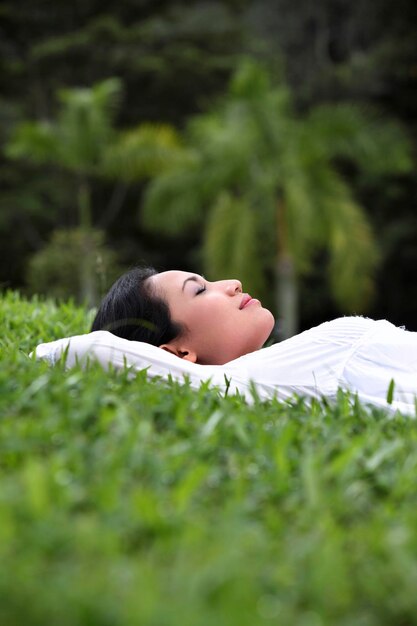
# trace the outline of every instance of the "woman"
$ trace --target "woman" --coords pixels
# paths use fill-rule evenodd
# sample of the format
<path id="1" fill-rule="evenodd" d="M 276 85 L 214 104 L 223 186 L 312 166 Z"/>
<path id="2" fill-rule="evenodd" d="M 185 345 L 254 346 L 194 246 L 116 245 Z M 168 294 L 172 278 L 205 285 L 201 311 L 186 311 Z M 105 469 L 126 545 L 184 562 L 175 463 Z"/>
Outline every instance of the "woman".
<path id="1" fill-rule="evenodd" d="M 222 365 L 243 355 L 261 348 L 271 333 L 274 323 L 273 315 L 257 300 L 242 292 L 242 286 L 239 280 L 206 281 L 202 276 L 175 270 L 159 273 L 152 268 L 137 268 L 124 275 L 113 285 L 100 307 L 92 326 L 92 331 L 107 330 L 123 338 L 150 343 L 191 362 L 209 365 Z"/>
<path id="2" fill-rule="evenodd" d="M 237 280 L 209 282 L 201 276 L 177 270 L 158 273 L 151 268 L 135 268 L 120 278 L 112 287 L 99 308 L 90 335 L 71 338 L 67 358 L 67 365 L 85 356 L 93 356 L 105 365 L 130 366 L 135 370 L 147 368 L 149 374 L 181 380 L 186 376 L 195 388 L 208 379 L 221 389 L 232 388 L 251 400 L 254 383 L 261 398 L 289 398 L 296 394 L 310 397 L 335 399 L 338 388 L 356 393 L 363 402 L 387 408 L 387 394 L 394 380 L 391 409 L 415 414 L 417 390 L 417 334 L 396 327 L 386 321 L 376 321 L 359 317 L 347 317 L 328 322 L 285 341 L 261 350 L 274 325 L 273 315 L 248 294 L 242 292 L 242 284 Z M 37 356 L 54 361 L 68 344 L 69 339 L 38 346 Z"/>

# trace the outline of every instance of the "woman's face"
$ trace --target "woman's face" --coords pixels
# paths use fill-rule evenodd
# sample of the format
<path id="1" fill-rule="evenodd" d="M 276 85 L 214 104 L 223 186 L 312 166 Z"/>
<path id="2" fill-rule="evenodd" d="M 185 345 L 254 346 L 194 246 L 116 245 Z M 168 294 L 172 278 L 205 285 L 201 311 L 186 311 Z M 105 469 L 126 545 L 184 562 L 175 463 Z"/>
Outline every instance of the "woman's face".
<path id="1" fill-rule="evenodd" d="M 262 347 L 270 334 L 274 325 L 274 318 L 270 311 L 262 307 L 261 302 L 242 292 L 241 282 L 235 279 L 210 282 L 200 276 L 183 271 L 173 270 L 156 274 L 148 279 L 153 290 L 167 302 L 173 320 L 186 326 L 188 332 L 161 347 L 189 360 L 203 364 L 221 365 Z"/>

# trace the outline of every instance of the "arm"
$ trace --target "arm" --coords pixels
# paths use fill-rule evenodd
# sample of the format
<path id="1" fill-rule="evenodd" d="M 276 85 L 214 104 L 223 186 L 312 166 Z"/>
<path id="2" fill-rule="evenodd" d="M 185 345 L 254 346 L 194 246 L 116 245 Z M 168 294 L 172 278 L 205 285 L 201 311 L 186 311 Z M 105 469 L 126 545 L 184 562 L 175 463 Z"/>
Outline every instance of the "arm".
<path id="1" fill-rule="evenodd" d="M 157 376 L 166 379 L 170 376 L 175 380 L 183 382 L 185 377 L 189 378 L 192 387 L 197 388 L 204 382 L 210 380 L 212 384 L 226 391 L 225 372 L 223 366 L 205 366 L 191 363 L 155 346 L 145 343 L 132 341 L 118 337 L 106 331 L 98 331 L 87 334 L 75 336 L 38 345 L 35 351 L 36 358 L 46 360 L 53 365 L 61 358 L 65 358 L 65 365 L 68 369 L 78 363 L 83 365 L 92 360 L 99 362 L 102 367 L 107 369 L 111 366 L 121 370 L 126 366 L 134 371 L 147 370 L 149 376 L 153 377 Z"/>

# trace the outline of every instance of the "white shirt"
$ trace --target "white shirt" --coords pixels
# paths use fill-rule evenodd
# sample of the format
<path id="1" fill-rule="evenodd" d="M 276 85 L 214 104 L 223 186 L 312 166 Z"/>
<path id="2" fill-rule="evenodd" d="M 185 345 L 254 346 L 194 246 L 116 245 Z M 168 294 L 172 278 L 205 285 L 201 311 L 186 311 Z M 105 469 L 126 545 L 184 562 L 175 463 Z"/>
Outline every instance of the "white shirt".
<path id="1" fill-rule="evenodd" d="M 399 328 L 384 320 L 377 321 L 360 317 L 344 317 L 320 325 L 282 342 L 241 357 L 222 366 L 210 366 L 191 363 L 149 344 L 121 339 L 104 330 L 39 345 L 36 349 L 36 356 L 54 363 L 67 348 L 66 363 L 68 368 L 78 361 L 83 362 L 87 359 L 96 359 L 104 366 L 120 368 L 127 366 L 135 370 L 147 369 L 148 375 L 183 381 L 186 376 L 193 387 L 198 388 L 202 382 L 210 380 L 211 384 L 230 393 L 237 391 L 249 401 L 253 400 L 252 386 L 255 385 L 259 397 L 266 399 L 276 396 L 280 399 L 291 399 L 295 394 L 312 398 L 335 399 L 338 388 L 357 394 L 362 402 L 416 415 L 417 381 L 417 333 Z M 394 389 L 392 404 L 387 405 L 387 393 L 393 379 Z"/>

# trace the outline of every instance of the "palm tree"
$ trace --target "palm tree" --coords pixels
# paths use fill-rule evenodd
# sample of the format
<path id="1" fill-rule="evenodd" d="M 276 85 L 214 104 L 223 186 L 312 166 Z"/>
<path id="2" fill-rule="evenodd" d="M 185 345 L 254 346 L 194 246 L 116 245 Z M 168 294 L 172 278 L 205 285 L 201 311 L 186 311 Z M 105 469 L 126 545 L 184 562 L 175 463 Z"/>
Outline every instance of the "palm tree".
<path id="1" fill-rule="evenodd" d="M 330 286 L 336 301 L 347 310 L 361 312 L 370 298 L 378 255 L 374 239 L 363 208 L 359 205 L 335 160 L 354 163 L 359 171 L 371 176 L 379 176 L 388 172 L 405 170 L 410 166 L 407 145 L 400 131 L 394 124 L 382 123 L 351 105 L 320 106 L 304 116 L 296 116 L 288 88 L 282 85 L 272 86 L 267 72 L 253 61 L 247 61 L 241 66 L 232 80 L 229 92 L 223 103 L 212 112 L 195 117 L 187 128 L 187 146 L 173 168 L 158 175 L 149 186 L 144 207 L 144 219 L 149 226 L 174 233 L 196 224 L 204 226 L 204 271 L 213 278 L 232 273 L 240 276 L 248 290 L 258 295 L 264 289 L 266 271 L 274 268 L 276 308 L 280 313 L 281 335 L 284 339 L 298 331 L 298 278 L 309 271 L 317 250 L 323 249 L 328 251 Z"/>
<path id="2" fill-rule="evenodd" d="M 92 234 L 93 224 L 91 198 L 94 178 L 105 177 L 129 183 L 134 180 L 156 174 L 165 166 L 165 162 L 174 163 L 177 138 L 175 133 L 170 127 L 161 125 L 142 125 L 124 132 L 115 130 L 114 119 L 121 97 L 121 82 L 114 77 L 98 83 L 90 88 L 67 89 L 59 92 L 60 109 L 56 120 L 39 122 L 27 121 L 17 126 L 6 150 L 8 157 L 25 159 L 38 164 L 51 164 L 73 174 L 79 227 L 83 233 L 84 249 L 81 261 L 81 297 L 89 306 L 96 303 L 96 287 L 94 278 L 92 249 L 94 238 Z"/>

